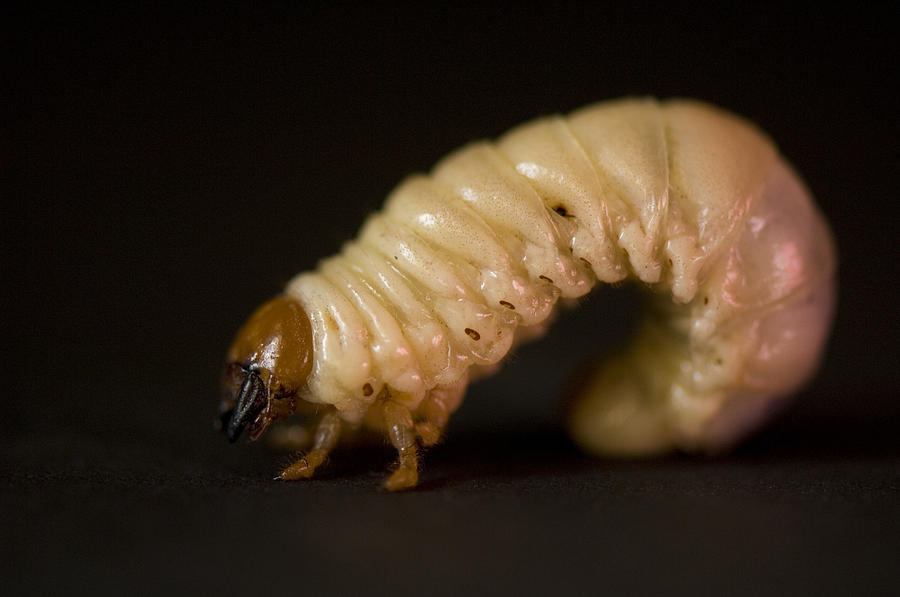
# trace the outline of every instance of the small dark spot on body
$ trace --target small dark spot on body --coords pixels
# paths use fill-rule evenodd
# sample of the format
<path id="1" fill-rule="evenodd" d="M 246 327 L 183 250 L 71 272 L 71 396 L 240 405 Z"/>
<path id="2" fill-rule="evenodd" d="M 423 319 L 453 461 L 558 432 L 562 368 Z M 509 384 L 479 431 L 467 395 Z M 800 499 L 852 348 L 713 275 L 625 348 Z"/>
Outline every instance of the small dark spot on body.
<path id="1" fill-rule="evenodd" d="M 398 256 L 395 255 L 394 258 L 396 260 L 398 260 Z"/>
<path id="2" fill-rule="evenodd" d="M 591 262 L 586 259 L 582 257 L 582 258 L 579 259 L 584 263 L 590 268 L 592 268 L 592 266 Z"/>
<path id="3" fill-rule="evenodd" d="M 480 339 L 480 335 L 476 330 L 469 328 L 465 328 L 465 333 L 471 338 L 476 341 Z"/>
<path id="4" fill-rule="evenodd" d="M 557 206 L 553 208 L 556 213 L 563 217 L 574 217 L 574 215 L 569 215 L 567 210 L 564 206 L 560 205 Z"/>
<path id="5" fill-rule="evenodd" d="M 510 310 L 515 310 L 515 306 L 511 303 L 504 300 L 500 300 L 502 301 L 499 301 L 499 304 Z"/>
<path id="6" fill-rule="evenodd" d="M 668 260 L 668 264 L 670 268 L 671 267 L 673 266 L 673 261 L 670 257 Z"/>
<path id="7" fill-rule="evenodd" d="M 367 397 L 372 395 L 374 390 L 370 383 L 365 383 L 363 387 L 363 395 Z"/>
<path id="8" fill-rule="evenodd" d="M 539 278 L 540 279 L 544 280 L 549 283 L 552 284 L 554 283 L 553 280 L 548 277 L 544 275 L 540 275 Z"/>
<path id="9" fill-rule="evenodd" d="M 704 298 L 704 303 L 706 306 L 709 302 L 709 298 L 710 297 L 706 296 Z"/>
<path id="10" fill-rule="evenodd" d="M 721 358 L 717 358 L 715 362 L 716 362 L 717 365 L 721 365 L 723 364 L 723 360 Z"/>

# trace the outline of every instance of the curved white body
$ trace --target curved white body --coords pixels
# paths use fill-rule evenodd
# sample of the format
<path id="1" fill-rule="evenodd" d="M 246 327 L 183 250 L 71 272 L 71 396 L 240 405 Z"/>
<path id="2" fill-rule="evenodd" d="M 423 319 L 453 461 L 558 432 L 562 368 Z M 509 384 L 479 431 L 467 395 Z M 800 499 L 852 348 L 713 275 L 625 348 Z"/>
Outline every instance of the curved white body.
<path id="1" fill-rule="evenodd" d="M 710 450 L 728 444 L 761 418 L 772 401 L 793 391 L 813 373 L 824 345 L 833 312 L 835 255 L 828 227 L 797 178 L 766 137 L 742 119 L 691 100 L 660 103 L 649 99 L 596 104 L 564 117 L 545 118 L 516 128 L 494 143 L 475 143 L 447 157 L 429 175 L 409 178 L 392 193 L 382 211 L 370 216 L 358 238 L 312 272 L 298 275 L 287 288 L 311 316 L 315 362 L 304 399 L 334 405 L 344 420 L 361 422 L 374 401 L 385 394 L 415 411 L 430 391 L 443 391 L 452 411 L 461 399 L 472 366 L 488 367 L 501 361 L 516 341 L 535 335 L 560 297 L 581 297 L 598 282 L 616 282 L 631 276 L 647 284 L 655 295 L 654 307 L 628 350 L 597 370 L 572 410 L 570 425 L 576 440 L 591 451 L 626 455 L 645 454 L 673 448 Z"/>

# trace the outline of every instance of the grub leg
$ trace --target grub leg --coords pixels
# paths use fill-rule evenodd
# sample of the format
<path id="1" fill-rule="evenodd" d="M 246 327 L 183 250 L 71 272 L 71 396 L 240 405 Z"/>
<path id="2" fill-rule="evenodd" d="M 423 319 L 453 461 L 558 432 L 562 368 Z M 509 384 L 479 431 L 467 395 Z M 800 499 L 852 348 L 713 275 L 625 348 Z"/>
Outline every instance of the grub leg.
<path id="1" fill-rule="evenodd" d="M 287 481 L 309 478 L 313 475 L 317 467 L 323 463 L 330 452 L 336 445 L 340 435 L 341 421 L 336 412 L 332 411 L 322 416 L 317 426 L 312 449 L 306 454 L 295 462 L 287 467 L 280 473 L 279 478 Z"/>
<path id="2" fill-rule="evenodd" d="M 439 386 L 431 390 L 423 402 L 419 410 L 422 420 L 416 424 L 416 433 L 422 446 L 427 447 L 434 445 L 439 441 L 447 424 L 449 417 L 459 406 L 465 393 L 468 382 L 468 373 L 453 384 L 445 386 Z"/>
<path id="3" fill-rule="evenodd" d="M 438 443 L 449 418 L 449 410 L 445 401 L 442 393 L 437 391 L 432 391 L 426 399 L 422 406 L 422 412 L 423 420 L 415 424 L 415 431 L 420 442 L 423 447 L 429 447 Z"/>
<path id="4" fill-rule="evenodd" d="M 384 402 L 383 411 L 384 419 L 390 441 L 399 454 L 398 468 L 384 482 L 385 490 L 396 491 L 413 487 L 418 483 L 418 460 L 415 428 L 410 410 L 406 407 L 395 402 L 388 400 Z"/>

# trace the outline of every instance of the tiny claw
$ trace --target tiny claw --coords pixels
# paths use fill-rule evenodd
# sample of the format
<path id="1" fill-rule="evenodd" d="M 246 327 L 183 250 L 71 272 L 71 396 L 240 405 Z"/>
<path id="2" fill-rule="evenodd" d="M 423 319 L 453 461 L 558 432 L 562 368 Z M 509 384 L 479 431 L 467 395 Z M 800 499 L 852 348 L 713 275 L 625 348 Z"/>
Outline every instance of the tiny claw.
<path id="1" fill-rule="evenodd" d="M 314 471 L 314 467 L 310 467 L 310 465 L 305 457 L 298 460 L 282 470 L 279 476 L 283 481 L 291 481 L 311 477 Z"/>
<path id="2" fill-rule="evenodd" d="M 315 471 L 326 459 L 327 453 L 322 450 L 314 449 L 281 471 L 279 476 L 281 480 L 291 481 L 310 478 L 314 475 Z"/>
<path id="3" fill-rule="evenodd" d="M 418 482 L 418 471 L 414 469 L 405 468 L 401 468 L 394 471 L 383 483 L 384 489 L 392 492 L 410 489 L 416 486 Z"/>

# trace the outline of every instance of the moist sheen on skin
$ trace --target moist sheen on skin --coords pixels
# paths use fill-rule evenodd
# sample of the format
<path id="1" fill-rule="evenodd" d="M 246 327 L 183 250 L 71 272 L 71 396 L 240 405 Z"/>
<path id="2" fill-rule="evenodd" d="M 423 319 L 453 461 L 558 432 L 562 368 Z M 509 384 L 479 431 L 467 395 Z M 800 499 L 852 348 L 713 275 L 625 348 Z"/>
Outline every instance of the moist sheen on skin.
<path id="1" fill-rule="evenodd" d="M 778 399 L 793 392 L 812 375 L 822 351 L 833 312 L 836 259 L 829 229 L 800 180 L 766 137 L 743 119 L 699 102 L 631 99 L 592 105 L 565 116 L 547 117 L 518 127 L 494 142 L 474 143 L 446 157 L 427 175 L 411 176 L 392 192 L 384 208 L 367 219 L 359 236 L 313 271 L 296 276 L 285 290 L 308 314 L 312 333 L 312 370 L 300 394 L 306 401 L 333 406 L 342 420 L 379 425 L 378 418 L 366 418 L 371 406 L 386 397 L 416 413 L 430 393 L 443 392 L 455 410 L 470 379 L 493 369 L 515 344 L 538 335 L 559 298 L 581 297 L 599 282 L 640 281 L 651 290 L 654 305 L 626 350 L 595 369 L 569 412 L 569 426 L 576 441 L 591 452 L 630 456 L 670 450 L 716 450 L 728 445 L 758 423 Z"/>

